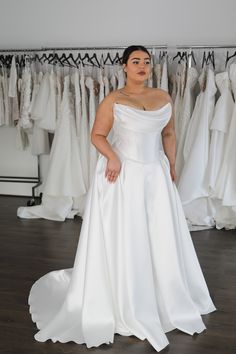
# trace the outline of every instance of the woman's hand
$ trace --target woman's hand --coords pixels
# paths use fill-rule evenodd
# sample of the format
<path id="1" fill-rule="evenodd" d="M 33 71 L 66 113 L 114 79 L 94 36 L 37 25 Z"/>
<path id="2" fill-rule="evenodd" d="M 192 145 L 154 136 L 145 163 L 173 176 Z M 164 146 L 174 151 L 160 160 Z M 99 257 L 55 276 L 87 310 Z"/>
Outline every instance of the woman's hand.
<path id="1" fill-rule="evenodd" d="M 115 157 L 108 159 L 105 174 L 106 179 L 107 177 L 108 182 L 114 183 L 116 180 L 120 172 L 121 168 L 121 163 L 118 157 Z"/>
<path id="2" fill-rule="evenodd" d="M 175 167 L 174 165 L 170 165 L 170 171 L 171 177 L 173 182 L 176 182 L 177 178 L 176 174 Z"/>

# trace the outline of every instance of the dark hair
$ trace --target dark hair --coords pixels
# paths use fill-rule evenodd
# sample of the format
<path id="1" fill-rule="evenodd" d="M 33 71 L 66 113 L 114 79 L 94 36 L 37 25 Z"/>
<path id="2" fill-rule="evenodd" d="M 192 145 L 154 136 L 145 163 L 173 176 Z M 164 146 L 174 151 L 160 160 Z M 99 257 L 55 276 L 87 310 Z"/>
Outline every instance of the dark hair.
<path id="1" fill-rule="evenodd" d="M 124 50 L 122 58 L 122 64 L 127 64 L 129 57 L 130 56 L 132 52 L 137 51 L 142 51 L 146 53 L 151 57 L 150 53 L 149 52 L 144 46 L 140 45 L 133 45 L 128 47 Z"/>

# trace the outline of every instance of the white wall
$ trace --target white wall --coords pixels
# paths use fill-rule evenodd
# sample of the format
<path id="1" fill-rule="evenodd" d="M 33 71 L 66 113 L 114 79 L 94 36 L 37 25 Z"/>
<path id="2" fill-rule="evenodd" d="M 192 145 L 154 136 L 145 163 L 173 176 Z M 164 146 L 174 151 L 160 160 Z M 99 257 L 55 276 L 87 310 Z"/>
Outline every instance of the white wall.
<path id="1" fill-rule="evenodd" d="M 194 44 L 231 43 L 235 41 L 236 26 L 235 15 L 236 5 L 234 0 L 122 0 L 0 0 L 0 47 L 22 47 L 84 45 L 126 45 L 131 43 L 158 44 L 178 44 L 189 43 Z"/>
<path id="2" fill-rule="evenodd" d="M 173 0 L 71 0 L 0 0 L 0 49 L 9 48 L 30 48 L 64 46 L 103 46 L 128 45 L 138 43 L 146 45 L 153 44 L 166 44 L 170 45 L 183 44 L 235 44 L 236 23 L 235 19 L 236 7 L 236 0 L 181 0 L 177 1 Z M 34 176 L 37 172 L 36 158 L 31 156 L 28 152 L 19 152 L 14 147 L 14 132 L 9 128 L 0 128 L 0 175 L 25 175 Z M 15 194 L 31 194 L 30 186 L 20 185 L 16 186 L 0 183 L 0 193 Z"/>

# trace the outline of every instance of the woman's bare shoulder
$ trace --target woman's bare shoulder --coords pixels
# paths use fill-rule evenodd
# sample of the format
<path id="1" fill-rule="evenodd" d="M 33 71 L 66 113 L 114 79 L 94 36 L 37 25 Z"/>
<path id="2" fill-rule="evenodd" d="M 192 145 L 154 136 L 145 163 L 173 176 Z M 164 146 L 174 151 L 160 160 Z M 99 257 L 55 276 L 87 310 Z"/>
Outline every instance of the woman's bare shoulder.
<path id="1" fill-rule="evenodd" d="M 162 89 L 158 88 L 148 88 L 150 89 L 150 93 L 157 99 L 160 99 L 165 100 L 169 102 L 173 101 L 172 100 L 171 97 L 168 92 Z"/>
<path id="2" fill-rule="evenodd" d="M 156 97 L 160 97 L 168 99 L 172 99 L 171 98 L 168 92 L 159 88 L 157 88 L 149 87 L 149 90 L 150 94 L 154 95 Z"/>
<path id="3" fill-rule="evenodd" d="M 112 108 L 112 105 L 113 107 L 114 103 L 116 103 L 119 98 L 120 94 L 120 89 L 116 90 L 115 90 L 111 92 L 106 96 L 105 97 L 101 103 L 102 106 L 106 106 Z"/>
<path id="4" fill-rule="evenodd" d="M 118 99 L 120 97 L 122 89 L 116 89 L 118 90 L 114 90 L 108 94 L 110 95 L 106 96 L 110 98 L 110 100 L 111 100 L 115 102 L 117 98 Z"/>
<path id="5" fill-rule="evenodd" d="M 113 109 L 114 104 L 116 103 L 118 98 L 119 92 L 119 90 L 116 90 L 109 93 L 109 94 L 104 97 L 104 98 L 100 103 L 97 109 L 97 114 L 103 113 L 101 114 L 107 114 L 105 113 L 112 115 Z"/>

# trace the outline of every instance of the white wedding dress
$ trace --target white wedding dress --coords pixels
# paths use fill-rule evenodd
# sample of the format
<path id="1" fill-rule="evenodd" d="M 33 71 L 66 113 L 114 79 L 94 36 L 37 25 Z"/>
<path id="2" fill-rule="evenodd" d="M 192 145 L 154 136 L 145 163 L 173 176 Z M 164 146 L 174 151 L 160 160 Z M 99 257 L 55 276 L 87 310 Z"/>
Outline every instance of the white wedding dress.
<path id="1" fill-rule="evenodd" d="M 109 183 L 105 177 L 106 158 L 100 154 L 97 164 L 93 181 L 88 194 L 79 243 L 73 269 L 54 271 L 40 278 L 32 287 L 29 298 L 30 312 L 40 331 L 35 336 L 36 340 L 43 342 L 49 339 L 53 341 L 84 343 L 89 347 L 113 342 L 115 333 L 127 336 L 134 335 L 142 340 L 146 338 L 158 352 L 169 343 L 165 333 L 176 328 L 189 334 L 202 332 L 205 328 L 201 315 L 209 313 L 215 310 L 196 255 L 176 187 L 171 178 L 168 161 L 161 147 L 161 132 L 171 118 L 171 105 L 168 103 L 158 110 L 145 111 L 116 103 L 114 106 L 113 147 L 122 161 L 121 173 L 115 183 Z"/>

